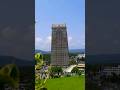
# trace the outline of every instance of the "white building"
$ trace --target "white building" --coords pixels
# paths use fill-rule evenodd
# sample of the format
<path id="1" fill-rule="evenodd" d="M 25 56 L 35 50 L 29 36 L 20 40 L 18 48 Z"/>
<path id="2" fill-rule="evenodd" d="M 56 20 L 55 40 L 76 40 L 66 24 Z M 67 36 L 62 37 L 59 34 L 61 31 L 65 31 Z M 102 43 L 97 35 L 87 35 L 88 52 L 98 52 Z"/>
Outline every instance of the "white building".
<path id="1" fill-rule="evenodd" d="M 85 54 L 78 54 L 77 57 L 81 59 L 82 57 L 85 58 Z"/>
<path id="2" fill-rule="evenodd" d="M 71 73 L 72 69 L 78 65 L 72 65 L 68 67 L 63 70 L 64 73 Z"/>

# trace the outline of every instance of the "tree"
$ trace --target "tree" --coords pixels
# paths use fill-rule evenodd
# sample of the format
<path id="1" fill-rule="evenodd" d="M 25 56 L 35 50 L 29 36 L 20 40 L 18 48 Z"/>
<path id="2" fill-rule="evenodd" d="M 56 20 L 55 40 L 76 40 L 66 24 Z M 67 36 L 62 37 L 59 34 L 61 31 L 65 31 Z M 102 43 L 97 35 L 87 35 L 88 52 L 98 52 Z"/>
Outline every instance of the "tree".
<path id="1" fill-rule="evenodd" d="M 69 65 L 75 65 L 76 63 L 76 61 L 74 60 L 70 60 L 69 63 Z"/>
<path id="2" fill-rule="evenodd" d="M 45 61 L 47 65 L 50 65 L 51 59 L 51 55 L 49 54 L 44 54 L 43 60 Z"/>
<path id="3" fill-rule="evenodd" d="M 63 71 L 61 67 L 58 67 L 57 70 L 58 75 L 62 74 Z"/>
<path id="4" fill-rule="evenodd" d="M 82 74 L 82 71 L 79 70 L 77 73 L 79 76 Z"/>
<path id="5" fill-rule="evenodd" d="M 45 88 L 45 84 L 47 79 L 46 77 L 45 80 L 42 80 L 40 77 L 39 73 L 37 73 L 37 70 L 40 70 L 43 64 L 44 64 L 43 59 L 43 55 L 39 53 L 36 53 L 35 56 L 35 63 L 36 61 L 35 69 L 36 73 L 35 74 L 35 90 L 47 90 L 47 88 Z"/>
<path id="6" fill-rule="evenodd" d="M 50 76 L 53 78 L 57 73 L 57 76 L 61 76 L 59 75 L 62 74 L 63 71 L 61 67 L 53 66 L 55 67 L 51 67 L 50 72 Z"/>
<path id="7" fill-rule="evenodd" d="M 83 57 L 82 56 L 80 60 L 82 61 L 85 61 L 85 58 Z"/>
<path id="8" fill-rule="evenodd" d="M 40 69 L 41 69 L 41 65 L 42 66 L 44 62 L 43 63 L 43 58 L 42 54 L 38 53 L 36 53 L 35 56 L 35 62 L 36 62 L 35 66 L 35 70 Z"/>
<path id="9" fill-rule="evenodd" d="M 73 73 L 77 73 L 75 74 L 79 73 L 79 69 L 76 67 L 74 67 L 71 72 Z"/>
<path id="10" fill-rule="evenodd" d="M 6 84 L 15 89 L 16 87 L 16 90 L 19 86 L 19 71 L 16 65 L 14 64 L 9 64 L 5 66 L 0 69 L 0 89 L 3 90 L 4 90 L 4 85 Z"/>

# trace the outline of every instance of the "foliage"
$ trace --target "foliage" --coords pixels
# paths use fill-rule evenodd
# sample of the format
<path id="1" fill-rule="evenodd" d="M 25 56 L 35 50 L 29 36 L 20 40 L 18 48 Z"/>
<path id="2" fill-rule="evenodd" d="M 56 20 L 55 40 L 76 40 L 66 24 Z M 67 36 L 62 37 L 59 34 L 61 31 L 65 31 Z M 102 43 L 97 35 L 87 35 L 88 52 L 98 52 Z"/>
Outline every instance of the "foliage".
<path id="1" fill-rule="evenodd" d="M 63 71 L 61 67 L 60 67 L 55 66 L 51 67 L 50 71 L 50 75 L 52 78 L 55 77 L 56 73 L 59 77 L 60 73 L 61 75 Z"/>
<path id="2" fill-rule="evenodd" d="M 83 72 L 79 70 L 77 73 L 79 75 L 83 74 L 81 73 Z"/>
<path id="3" fill-rule="evenodd" d="M 51 59 L 51 55 L 49 54 L 44 54 L 43 60 L 45 61 L 47 65 L 50 65 Z"/>
<path id="4" fill-rule="evenodd" d="M 73 65 L 77 64 L 75 60 L 70 60 L 69 63 L 69 65 Z"/>
<path id="5" fill-rule="evenodd" d="M 76 56 L 80 53 L 69 53 L 69 57 L 74 56 Z"/>
<path id="6" fill-rule="evenodd" d="M 9 64 L 5 66 L 0 69 L 0 88 L 1 88 L 6 84 L 12 87 L 13 88 L 18 88 L 19 86 L 19 71 L 16 65 L 14 64 Z"/>
<path id="7" fill-rule="evenodd" d="M 79 60 L 84 61 L 85 61 L 85 58 L 83 57 Z"/>
<path id="8" fill-rule="evenodd" d="M 36 65 L 35 66 L 35 70 L 38 69 L 40 69 L 43 64 L 43 58 L 42 54 L 38 53 L 35 54 L 35 59 Z"/>
<path id="9" fill-rule="evenodd" d="M 74 67 L 71 72 L 74 73 L 79 73 L 79 69 L 76 67 Z"/>
<path id="10" fill-rule="evenodd" d="M 39 71 L 44 63 L 43 60 L 43 55 L 39 53 L 36 53 L 35 55 L 35 59 L 36 63 L 35 68 L 36 73 L 35 74 L 35 90 L 42 90 L 40 89 L 45 88 L 45 84 L 47 79 L 43 80 L 40 78 L 40 74 L 36 72 Z"/>

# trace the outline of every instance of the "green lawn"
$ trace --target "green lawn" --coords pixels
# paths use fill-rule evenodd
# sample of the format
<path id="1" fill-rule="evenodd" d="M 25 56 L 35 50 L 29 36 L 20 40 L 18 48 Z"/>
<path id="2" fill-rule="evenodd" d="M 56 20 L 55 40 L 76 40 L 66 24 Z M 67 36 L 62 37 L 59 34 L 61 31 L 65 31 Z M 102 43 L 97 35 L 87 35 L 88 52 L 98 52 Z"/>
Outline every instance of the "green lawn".
<path id="1" fill-rule="evenodd" d="M 85 76 L 78 76 L 80 77 L 77 76 L 75 77 L 67 77 L 52 79 L 48 79 L 46 83 L 47 89 L 50 90 L 85 90 Z"/>

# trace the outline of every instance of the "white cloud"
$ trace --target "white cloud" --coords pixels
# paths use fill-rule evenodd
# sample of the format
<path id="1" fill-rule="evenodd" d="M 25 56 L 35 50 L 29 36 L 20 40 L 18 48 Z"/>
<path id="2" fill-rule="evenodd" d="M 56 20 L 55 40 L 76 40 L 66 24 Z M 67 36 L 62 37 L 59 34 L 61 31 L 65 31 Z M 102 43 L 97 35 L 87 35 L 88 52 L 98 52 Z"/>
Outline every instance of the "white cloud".
<path id="1" fill-rule="evenodd" d="M 75 48 L 73 49 L 85 48 L 85 41 L 83 37 L 82 36 L 78 38 L 80 39 L 78 39 L 74 37 L 68 36 L 68 40 L 69 48 L 73 48 L 71 49 Z"/>
<path id="2" fill-rule="evenodd" d="M 51 46 L 51 36 L 49 36 L 45 38 L 36 37 L 35 42 L 35 47 L 36 49 L 45 50 L 50 50 Z"/>
<path id="3" fill-rule="evenodd" d="M 38 43 L 42 41 L 42 38 L 38 37 L 36 37 L 35 40 L 36 43 Z"/>
<path id="4" fill-rule="evenodd" d="M 51 36 L 48 36 L 47 39 L 51 41 Z"/>
<path id="5" fill-rule="evenodd" d="M 46 39 L 46 43 L 49 44 L 51 44 L 51 36 L 48 36 Z"/>
<path id="6" fill-rule="evenodd" d="M 68 38 L 68 42 L 71 42 L 73 38 L 70 36 Z"/>
<path id="7" fill-rule="evenodd" d="M 47 51 L 51 49 L 51 36 L 49 36 L 45 38 L 36 37 L 36 41 L 35 44 L 36 42 L 35 47 L 37 49 L 43 50 L 47 50 Z M 86 41 L 82 39 L 84 38 L 80 38 L 79 40 L 74 37 L 68 36 L 68 40 L 69 48 L 75 48 L 79 49 L 80 48 L 84 48 L 85 44 L 84 46 L 85 42 L 83 41 Z"/>

